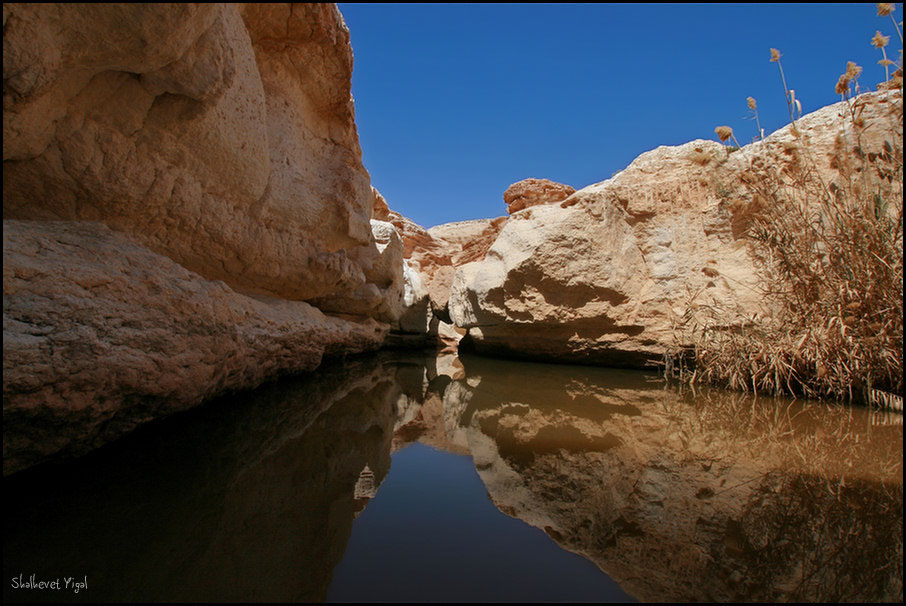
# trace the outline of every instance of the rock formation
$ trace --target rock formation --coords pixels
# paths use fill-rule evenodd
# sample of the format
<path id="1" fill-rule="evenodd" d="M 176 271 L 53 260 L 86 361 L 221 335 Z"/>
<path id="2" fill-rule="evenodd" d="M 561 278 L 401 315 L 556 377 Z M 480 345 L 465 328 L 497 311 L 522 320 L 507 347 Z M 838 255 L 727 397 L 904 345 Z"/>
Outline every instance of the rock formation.
<path id="1" fill-rule="evenodd" d="M 328 316 L 305 302 L 238 294 L 221 282 L 205 280 L 166 257 L 153 252 L 96 222 L 37 222 L 4 220 L 4 414 L 4 473 L 10 473 L 58 455 L 78 456 L 152 419 L 191 407 L 226 389 L 251 388 L 278 374 L 316 369 L 325 354 L 361 351 L 380 347 L 389 327 L 366 317 L 355 323 Z"/>
<path id="2" fill-rule="evenodd" d="M 510 185 L 504 193 L 503 197 L 509 215 L 533 206 L 558 203 L 567 198 L 575 192 L 574 188 L 545 179 L 529 178 Z"/>
<path id="3" fill-rule="evenodd" d="M 335 4 L 6 4 L 3 8 L 4 37 L 3 148 L 4 292 L 4 475 L 54 456 L 81 453 L 156 417 L 193 405 L 223 390 L 250 387 L 274 375 L 314 368 L 327 355 L 440 341 L 451 349 L 465 331 L 479 352 L 636 367 L 658 359 L 675 343 L 673 325 L 690 303 L 757 311 L 760 299 L 743 233 L 749 204 L 739 182 L 758 153 L 778 165 L 803 160 L 789 128 L 731 155 L 716 142 L 700 141 L 646 152 L 616 177 L 579 190 L 543 179 L 520 180 L 503 194 L 509 216 L 453 223 L 426 230 L 390 209 L 363 167 L 350 92 L 353 59 L 348 30 Z M 829 153 L 849 140 L 838 135 L 837 105 L 798 120 L 799 131 Z M 898 90 L 875 94 L 862 119 L 886 117 L 903 102 Z M 872 135 L 861 141 L 863 153 L 879 153 L 884 142 Z M 823 156 L 817 170 L 832 171 Z"/>
<path id="4" fill-rule="evenodd" d="M 421 330 L 428 320 L 402 319 L 407 305 L 428 299 L 403 263 L 403 243 L 392 224 L 372 219 L 374 196 L 361 157 L 350 92 L 352 61 L 349 33 L 335 5 L 272 5 L 3 4 L 4 41 L 3 203 L 4 225 L 4 475 L 55 455 L 82 453 L 150 419 L 192 405 L 224 389 L 250 387 L 276 374 L 315 368 L 323 355 L 379 348 L 388 330 Z"/>
<path id="5" fill-rule="evenodd" d="M 801 158 L 800 144 L 787 127 L 732 154 L 716 142 L 699 140 L 675 147 L 660 147 L 642 155 L 612 179 L 580 189 L 558 205 L 533 205 L 511 216 L 482 261 L 458 267 L 449 300 L 450 317 L 457 326 L 469 329 L 470 340 L 480 353 L 624 366 L 640 366 L 661 359 L 667 349 L 677 345 L 673 328 L 690 304 L 745 311 L 750 315 L 763 310 L 752 261 L 743 233 L 750 200 L 746 200 L 741 181 L 754 158 L 762 156 L 781 170 L 790 162 L 813 161 L 830 178 L 833 172 L 830 161 L 836 147 L 853 136 L 839 131 L 839 114 L 847 109 L 842 103 L 824 108 L 797 121 L 801 136 L 809 138 L 811 149 L 826 150 L 813 160 Z M 900 93 L 873 93 L 862 119 L 893 119 L 902 102 Z M 864 153 L 883 152 L 883 138 L 875 134 L 861 140 Z M 526 191 L 522 181 L 507 191 Z"/>

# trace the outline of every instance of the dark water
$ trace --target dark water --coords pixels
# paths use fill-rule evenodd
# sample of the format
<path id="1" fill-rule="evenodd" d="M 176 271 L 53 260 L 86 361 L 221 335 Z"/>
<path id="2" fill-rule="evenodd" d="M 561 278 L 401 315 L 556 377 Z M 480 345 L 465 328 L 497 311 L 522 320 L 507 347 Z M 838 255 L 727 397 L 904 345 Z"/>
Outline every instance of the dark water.
<path id="1" fill-rule="evenodd" d="M 902 419 L 841 407 L 749 398 L 727 393 L 679 394 L 636 372 L 498 361 L 380 354 L 329 364 L 310 377 L 289 379 L 229 397 L 147 427 L 78 461 L 37 469 L 4 479 L 4 601 L 86 602 L 111 601 L 647 601 L 902 601 Z M 35 581 L 59 582 L 60 587 L 23 588 L 33 574 Z"/>

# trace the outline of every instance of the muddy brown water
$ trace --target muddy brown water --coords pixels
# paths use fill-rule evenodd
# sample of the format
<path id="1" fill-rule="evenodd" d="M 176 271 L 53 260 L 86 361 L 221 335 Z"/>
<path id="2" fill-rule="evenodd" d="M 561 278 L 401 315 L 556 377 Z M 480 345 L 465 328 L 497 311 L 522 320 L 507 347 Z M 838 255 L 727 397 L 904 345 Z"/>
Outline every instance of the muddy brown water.
<path id="1" fill-rule="evenodd" d="M 660 383 L 655 375 L 632 371 L 387 352 L 328 363 L 316 372 L 221 398 L 194 410 L 149 425 L 81 459 L 30 470 L 4 479 L 4 602 L 169 601 L 499 601 L 903 601 L 903 515 L 902 416 L 810 402 L 748 397 L 727 392 L 681 393 Z"/>

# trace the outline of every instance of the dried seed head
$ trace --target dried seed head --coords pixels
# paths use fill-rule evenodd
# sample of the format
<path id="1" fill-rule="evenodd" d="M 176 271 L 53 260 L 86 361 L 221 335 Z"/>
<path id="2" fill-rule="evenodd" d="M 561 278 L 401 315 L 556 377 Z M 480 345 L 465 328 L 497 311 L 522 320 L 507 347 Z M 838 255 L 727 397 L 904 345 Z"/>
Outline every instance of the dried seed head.
<path id="1" fill-rule="evenodd" d="M 887 59 L 883 59 L 878 61 L 878 64 L 885 66 L 895 65 L 895 62 L 891 60 Z"/>
<path id="2" fill-rule="evenodd" d="M 733 134 L 732 128 L 728 126 L 720 126 L 715 128 L 715 132 L 721 141 L 727 141 Z"/>
<path id="3" fill-rule="evenodd" d="M 889 15 L 893 12 L 895 7 L 892 3 L 877 3 L 877 16 L 885 16 Z"/>
<path id="4" fill-rule="evenodd" d="M 847 93 L 850 80 L 844 73 L 839 78 L 835 88 L 835 93 L 843 95 Z"/>
<path id="5" fill-rule="evenodd" d="M 771 48 L 770 50 L 771 54 L 771 58 L 770 61 L 773 62 L 778 62 L 781 56 L 779 50 L 775 48 Z"/>
<path id="6" fill-rule="evenodd" d="M 876 33 L 871 40 L 872 45 L 877 48 L 881 48 L 886 47 L 889 41 L 890 37 L 888 36 L 883 36 L 880 31 L 876 31 Z"/>
<path id="7" fill-rule="evenodd" d="M 747 97 L 747 102 L 749 109 L 754 110 L 756 109 L 756 101 L 753 97 L 749 96 L 751 97 Z"/>
<path id="8" fill-rule="evenodd" d="M 854 62 L 848 60 L 846 71 L 846 75 L 851 79 L 858 77 L 862 73 L 862 68 Z"/>

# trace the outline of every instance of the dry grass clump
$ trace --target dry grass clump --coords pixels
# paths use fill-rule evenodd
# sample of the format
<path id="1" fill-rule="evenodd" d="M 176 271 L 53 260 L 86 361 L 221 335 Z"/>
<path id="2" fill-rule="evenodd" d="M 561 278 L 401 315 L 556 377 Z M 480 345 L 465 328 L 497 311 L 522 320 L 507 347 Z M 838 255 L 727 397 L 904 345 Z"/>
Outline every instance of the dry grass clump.
<path id="1" fill-rule="evenodd" d="M 794 140 L 785 142 L 781 153 L 754 159 L 739 178 L 746 197 L 746 228 L 768 312 L 754 317 L 691 304 L 683 321 L 684 336 L 695 342 L 694 365 L 679 370 L 688 382 L 721 384 L 736 389 L 862 400 L 875 390 L 901 393 L 903 385 L 903 190 L 902 69 L 884 82 L 888 94 L 858 95 L 861 68 L 850 61 L 836 86 L 847 105 L 828 167 L 826 149 L 819 149 L 798 129 L 794 115 L 798 102 L 782 75 Z M 887 71 L 886 38 L 878 32 L 872 42 L 885 54 L 881 63 Z M 780 64 L 780 52 L 771 48 L 771 61 Z"/>

